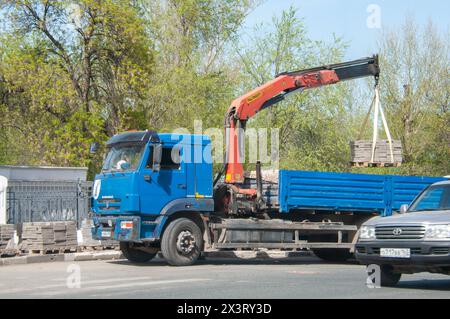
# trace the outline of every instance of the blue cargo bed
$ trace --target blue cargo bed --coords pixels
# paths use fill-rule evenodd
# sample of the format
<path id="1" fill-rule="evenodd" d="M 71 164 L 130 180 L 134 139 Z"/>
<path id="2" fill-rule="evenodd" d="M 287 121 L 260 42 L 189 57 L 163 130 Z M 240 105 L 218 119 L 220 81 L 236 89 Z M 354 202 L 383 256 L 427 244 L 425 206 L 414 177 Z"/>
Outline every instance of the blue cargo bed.
<path id="1" fill-rule="evenodd" d="M 343 173 L 279 170 L 278 201 L 280 212 L 286 213 L 298 209 L 363 212 L 377 212 L 385 216 L 391 215 L 393 210 L 398 210 L 402 204 L 409 204 L 424 188 L 433 183 L 445 179 L 440 177 L 408 176 L 380 175 Z"/>

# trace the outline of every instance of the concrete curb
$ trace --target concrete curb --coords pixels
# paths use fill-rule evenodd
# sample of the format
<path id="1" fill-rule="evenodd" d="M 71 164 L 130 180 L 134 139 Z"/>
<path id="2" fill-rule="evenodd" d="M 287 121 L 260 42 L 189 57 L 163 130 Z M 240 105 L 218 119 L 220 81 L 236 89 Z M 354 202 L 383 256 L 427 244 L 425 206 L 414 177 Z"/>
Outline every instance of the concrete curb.
<path id="1" fill-rule="evenodd" d="M 59 262 L 87 261 L 100 260 L 108 260 L 123 259 L 122 253 L 119 251 L 100 251 L 96 252 L 88 252 L 74 253 L 60 254 L 38 255 L 21 256 L 17 257 L 4 258 L 0 258 L 0 266 L 15 265 L 27 264 L 36 263 Z"/>
<path id="2" fill-rule="evenodd" d="M 0 266 L 19 265 L 35 263 L 60 262 L 88 261 L 101 260 L 111 260 L 124 259 L 122 252 L 115 250 L 109 251 L 98 251 L 75 253 L 41 255 L 34 255 L 4 258 L 0 258 Z M 291 252 L 285 251 L 209 251 L 203 253 L 204 258 L 225 259 L 276 259 L 295 258 L 309 256 L 313 254 L 308 251 Z M 160 258 L 164 258 L 160 252 L 157 257 Z"/>

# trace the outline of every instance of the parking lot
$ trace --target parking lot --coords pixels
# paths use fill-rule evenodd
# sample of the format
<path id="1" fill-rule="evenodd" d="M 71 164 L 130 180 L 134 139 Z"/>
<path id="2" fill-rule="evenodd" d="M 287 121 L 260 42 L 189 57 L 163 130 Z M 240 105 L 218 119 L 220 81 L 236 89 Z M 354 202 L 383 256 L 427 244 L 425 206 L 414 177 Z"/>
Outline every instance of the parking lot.
<path id="1" fill-rule="evenodd" d="M 206 259 L 191 267 L 170 267 L 164 261 L 157 259 L 145 265 L 134 265 L 125 260 L 105 261 L 59 262 L 5 266 L 0 269 L 0 298 L 179 298 L 183 299 L 188 298 L 204 299 L 211 298 L 382 298 L 450 298 L 450 276 L 424 273 L 404 276 L 397 288 L 368 288 L 365 283 L 365 267 L 355 263 L 339 264 L 326 263 L 314 257 L 300 257 L 275 260 Z"/>

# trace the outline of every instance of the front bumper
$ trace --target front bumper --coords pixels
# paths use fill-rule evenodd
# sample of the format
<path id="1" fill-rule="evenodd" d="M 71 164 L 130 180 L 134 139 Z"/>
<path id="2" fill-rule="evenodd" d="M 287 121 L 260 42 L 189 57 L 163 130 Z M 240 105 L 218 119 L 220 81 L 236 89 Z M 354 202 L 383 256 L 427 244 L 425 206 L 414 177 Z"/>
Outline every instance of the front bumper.
<path id="1" fill-rule="evenodd" d="M 450 266 L 450 241 L 385 241 L 376 240 L 372 241 L 360 241 L 356 244 L 355 255 L 356 259 L 362 264 L 368 265 L 373 264 L 404 265 L 442 266 Z M 380 248 L 408 248 L 411 250 L 411 254 L 410 258 L 402 258 L 380 257 Z"/>
<path id="2" fill-rule="evenodd" d="M 92 235 L 93 239 L 100 240 L 110 240 L 138 242 L 140 241 L 141 221 L 139 216 L 107 216 L 105 217 L 94 217 L 93 220 Z M 132 227 L 122 228 L 122 222 L 128 222 L 127 226 L 130 225 L 129 222 L 132 222 Z"/>

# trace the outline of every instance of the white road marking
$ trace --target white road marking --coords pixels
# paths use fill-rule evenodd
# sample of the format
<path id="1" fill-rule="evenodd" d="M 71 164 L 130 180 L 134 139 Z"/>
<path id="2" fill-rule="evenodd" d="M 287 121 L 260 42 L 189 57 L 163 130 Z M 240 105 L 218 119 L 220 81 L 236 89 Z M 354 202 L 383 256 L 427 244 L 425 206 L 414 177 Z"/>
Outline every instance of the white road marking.
<path id="1" fill-rule="evenodd" d="M 37 290 L 57 288 L 67 288 L 66 279 L 58 279 L 64 282 L 59 284 L 45 285 L 38 286 L 31 288 L 17 288 L 9 289 L 8 288 L 7 293 L 11 293 L 30 292 Z M 81 280 L 81 284 L 82 286 L 87 285 L 107 283 L 126 281 L 133 281 L 148 280 L 153 278 L 151 277 L 128 277 L 126 278 L 104 279 L 87 281 Z"/>
<path id="2" fill-rule="evenodd" d="M 165 280 L 142 282 L 138 282 L 121 284 L 113 285 L 101 286 L 87 287 L 83 287 L 83 285 L 78 289 L 66 289 L 58 291 L 52 292 L 45 292 L 37 293 L 34 295 L 43 296 L 51 296 L 64 294 L 71 293 L 76 293 L 80 292 L 83 293 L 91 291 L 106 290 L 129 288 L 148 286 L 160 285 L 169 284 L 184 283 L 205 281 L 209 281 L 212 279 L 202 278 L 197 279 L 195 278 L 188 279 L 170 280 Z"/>

